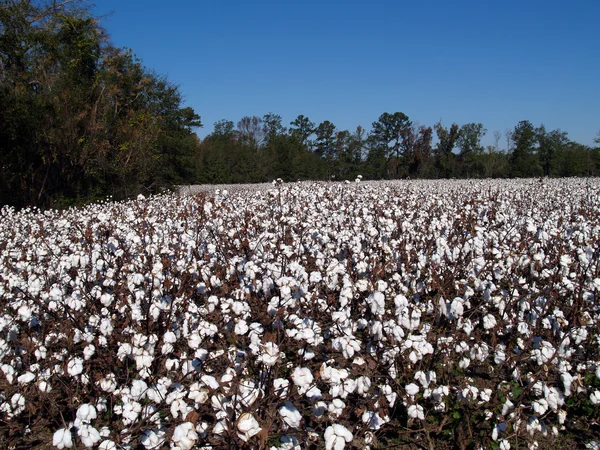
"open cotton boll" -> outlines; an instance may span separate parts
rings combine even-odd
[[[385,297],[383,293],[379,291],[373,293],[367,298],[367,302],[370,307],[371,313],[376,316],[384,314],[385,310]]]
[[[490,330],[496,326],[497,322],[494,316],[490,314],[488,314],[483,317],[483,325],[486,330]]]
[[[198,435],[196,431],[193,423],[189,422],[185,422],[175,427],[174,431],[171,439],[178,449],[183,450],[191,450],[195,444],[198,439]]]
[[[290,401],[284,403],[284,405],[279,408],[279,414],[286,426],[294,428],[299,428],[302,417],[299,411]]]
[[[151,450],[152,449],[158,449],[164,443],[165,437],[166,432],[159,430],[145,430],[142,436],[141,441],[142,445],[147,449]]]
[[[344,426],[340,424],[336,424],[327,428],[324,433],[325,445],[326,450],[342,450],[345,448],[346,444],[352,442],[353,436],[351,432]]]
[[[261,350],[260,359],[267,367],[271,367],[276,364],[276,362],[280,359],[281,355],[279,348],[274,342],[268,342],[260,346]]]
[[[24,385],[28,384],[34,380],[35,380],[36,376],[31,372],[25,372],[24,374],[20,375],[17,379],[18,383],[22,385]]]
[[[97,413],[96,409],[93,405],[89,404],[83,404],[77,409],[76,416],[78,420],[84,423],[88,423],[97,418]]]
[[[237,422],[237,434],[244,442],[248,442],[251,438],[259,433],[262,429],[259,424],[251,413],[243,413],[239,418]]]
[[[410,396],[413,397],[419,392],[419,386],[414,383],[411,383],[405,386],[406,393]]]
[[[309,368],[304,367],[302,368],[298,367],[297,366],[291,376],[292,380],[297,387],[299,392],[304,393],[310,386],[314,378]]]
[[[74,358],[68,361],[67,370],[69,374],[73,377],[75,377],[83,372],[83,360],[80,358]]]
[[[98,448],[98,450],[117,450],[117,447],[113,440],[105,440],[101,442]]]
[[[73,446],[71,431],[68,429],[63,428],[56,431],[53,436],[53,445],[59,449],[70,448]]]
[[[422,406],[420,405],[415,405],[417,404],[409,406],[408,411],[407,411],[409,416],[416,419],[423,420],[425,419],[424,410]]]
[[[102,439],[98,431],[92,426],[87,424],[84,424],[78,427],[77,433],[81,441],[84,446],[90,448],[94,446],[98,442]]]
[[[362,416],[362,422],[368,425],[369,429],[373,430],[377,430],[381,428],[386,422],[381,418],[377,412],[366,411]]]

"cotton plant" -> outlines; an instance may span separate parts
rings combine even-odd
[[[70,395],[56,377],[68,377],[78,394],[71,411],[51,410],[58,445],[107,447],[142,442],[148,449],[158,445],[188,420],[194,427],[179,430],[176,446],[217,444],[226,434],[242,442],[255,440],[261,410],[270,401],[277,403],[278,432],[290,434],[314,413],[319,427],[306,436],[336,448],[350,445],[338,424],[357,436],[393,427],[381,408],[405,408],[413,428],[428,426],[427,416],[448,414],[451,406],[466,402],[488,410],[497,406],[508,429],[531,440],[571,423],[586,422],[586,417],[567,416],[565,403],[585,401],[595,409],[600,403],[594,380],[600,379],[600,363],[591,358],[581,363],[581,355],[595,354],[597,315],[594,308],[600,289],[594,250],[598,246],[600,201],[598,180],[549,180],[542,185],[534,180],[499,180],[332,183],[284,183],[245,190],[222,187],[199,196],[168,194],[57,211],[0,209],[0,296],[5,302],[0,318],[0,375],[7,388],[0,398],[0,413],[12,421],[24,421],[25,411],[34,411],[38,397]],[[194,422],[194,411],[215,417],[206,430]],[[502,448],[510,448],[508,433],[498,428],[495,441]],[[356,424],[349,423],[350,405],[362,411]],[[494,389],[479,378],[482,372],[493,378]],[[292,440],[279,442],[281,448],[300,446]],[[61,413],[78,423],[61,423]],[[105,416],[116,416],[107,430]]]

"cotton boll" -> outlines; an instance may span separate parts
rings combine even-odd
[[[278,379],[273,380],[273,386],[275,394],[280,398],[286,398],[288,394],[289,390],[289,380],[281,378],[276,378]]]
[[[73,446],[72,437],[70,430],[64,428],[56,431],[53,436],[53,445],[59,449],[70,448]]]
[[[294,428],[299,428],[302,417],[298,409],[290,402],[285,402],[283,406],[279,408],[279,413],[285,425]]]
[[[95,428],[87,424],[85,424],[78,427],[77,433],[81,441],[84,446],[90,448],[94,446],[98,442],[102,439],[99,433]]]
[[[419,392],[419,386],[413,383],[411,383],[405,386],[406,393],[410,396],[413,397]]]
[[[262,429],[252,414],[248,413],[243,413],[239,418],[237,422],[237,436],[245,442],[248,442],[251,438],[259,433]]]
[[[68,361],[67,370],[69,374],[73,377],[75,377],[83,372],[83,360],[80,358],[74,358]]]
[[[194,447],[195,443],[198,439],[198,435],[194,429],[194,425],[190,422],[184,422],[176,427],[174,431],[171,439],[174,444],[179,447],[180,450],[190,450]]]
[[[305,368],[296,367],[293,372],[291,376],[293,382],[298,388],[299,392],[303,393],[309,388],[311,383],[312,383],[314,378],[309,368],[303,367]]]
[[[408,409],[408,413],[409,417],[416,418],[414,419],[424,420],[425,416],[423,407],[420,405],[410,405]]]
[[[117,447],[113,440],[105,440],[101,442],[98,448],[98,450],[117,450]]]
[[[156,449],[160,448],[163,444],[165,439],[165,432],[158,430],[145,430],[142,436],[141,441],[142,445],[147,449]]]
[[[377,430],[381,428],[386,422],[381,418],[377,412],[366,411],[362,416],[362,422],[368,425],[369,429],[373,430]]]
[[[261,352],[260,359],[267,367],[271,367],[276,364],[276,362],[280,359],[281,355],[279,348],[275,343],[271,342],[267,342],[267,343],[261,346]]]
[[[486,330],[490,330],[496,326],[497,322],[494,316],[490,314],[487,314],[487,315],[483,317],[483,325]]]
[[[97,413],[96,409],[93,405],[89,404],[83,404],[77,409],[76,416],[79,421],[83,423],[89,423],[93,420],[97,418]]]
[[[353,436],[351,432],[347,428],[340,424],[336,424],[327,428],[324,435],[325,440],[325,444],[326,450],[342,450],[345,448],[345,444],[352,442]]]
[[[24,374],[19,376],[17,379],[18,383],[22,385],[26,385],[35,380],[36,376],[32,373],[30,372],[25,372]]]
[[[346,404],[339,398],[334,398],[328,406],[328,411],[331,416],[335,418],[339,417],[343,412],[344,408],[345,410]]]

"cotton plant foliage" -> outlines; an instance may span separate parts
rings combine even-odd
[[[600,183],[599,179],[361,182],[350,183],[277,183],[242,189],[206,189],[196,194],[170,194],[116,203],[108,201],[65,211],[1,208],[0,217],[0,443],[24,447],[124,449],[147,448],[244,448],[297,449],[313,446],[334,449],[416,445],[429,448],[436,441],[473,443],[475,448],[542,447],[559,435],[570,444],[596,448],[594,418],[600,415],[599,295],[600,291]]]

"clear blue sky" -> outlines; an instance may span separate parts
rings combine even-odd
[[[281,114],[285,126],[301,113],[316,123],[329,119],[340,129],[354,130],[358,124],[368,129],[381,113],[401,111],[420,124],[432,125],[440,119],[446,124],[480,122],[489,130],[484,143],[492,142],[492,133],[514,127],[521,119],[566,131],[572,140],[591,146],[600,126],[600,0],[410,1],[347,1],[307,0],[297,1],[151,0],[98,0],[94,12],[106,16],[102,21],[115,46],[131,48],[147,68],[154,70],[180,86],[186,105],[195,108],[205,126],[197,132],[202,137],[212,131],[214,122],[224,118],[236,122],[244,115]]]

